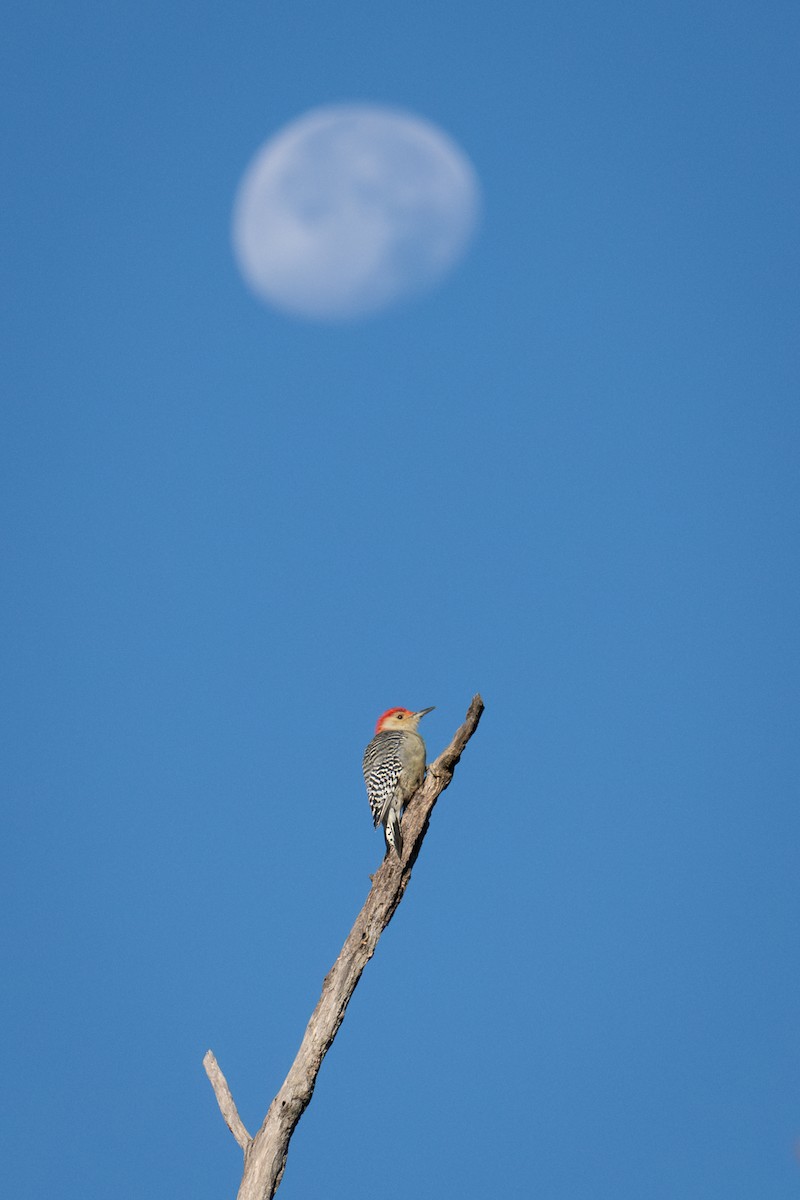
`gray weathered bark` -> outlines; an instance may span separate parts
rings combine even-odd
[[[225,1078],[210,1050],[203,1060],[225,1121],[244,1152],[244,1170],[237,1200],[272,1200],[285,1169],[290,1139],[312,1096],[320,1066],[335,1037],[365,965],[373,955],[379,939],[401,901],[428,828],[431,813],[440,794],[448,785],[465,746],[477,727],[484,707],[481,696],[474,696],[464,722],[445,751],[428,767],[426,779],[406,808],[402,824],[404,848],[402,861],[388,855],[373,877],[372,888],[329,974],[325,977],[321,996],[311,1017],[293,1065],[270,1106],[261,1128],[252,1139],[241,1121]]]

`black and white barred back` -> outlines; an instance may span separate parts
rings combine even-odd
[[[403,741],[408,735],[402,730],[387,730],[376,735],[365,750],[363,761],[363,769],[367,792],[375,827],[384,820],[385,809],[394,796],[403,768],[403,760],[401,756],[401,748]]]

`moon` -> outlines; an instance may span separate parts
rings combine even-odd
[[[326,321],[339,321],[367,316],[431,287],[443,278],[461,258],[474,232],[480,207],[478,176],[464,152],[440,128],[410,113],[374,105],[355,104],[318,107],[293,120],[262,145],[245,171],[235,199],[232,232],[234,252],[242,276],[255,294],[271,305],[297,316]]]

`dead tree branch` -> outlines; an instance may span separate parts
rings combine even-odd
[[[210,1049],[203,1058],[203,1065],[213,1089],[222,1115],[231,1132],[243,1151],[246,1151],[253,1140],[241,1120],[226,1079],[219,1066],[213,1053]]]
[[[485,705],[477,694],[451,743],[428,768],[427,777],[405,810],[402,824],[404,848],[402,860],[388,855],[374,876],[371,891],[323,985],[322,993],[308,1024],[299,1051],[258,1132],[251,1139],[241,1121],[224,1077],[211,1051],[206,1054],[204,1064],[225,1121],[244,1152],[244,1171],[237,1200],[272,1200],[285,1169],[290,1139],[312,1096],[321,1064],[335,1037],[362,972],[375,950],[379,939],[403,897],[439,796],[449,784],[464,748],[477,727]]]

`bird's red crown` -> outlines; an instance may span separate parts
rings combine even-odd
[[[410,710],[401,706],[391,708],[383,713],[379,718],[376,725],[375,734],[381,732],[384,722],[389,718],[398,714],[405,714],[412,715]]]

